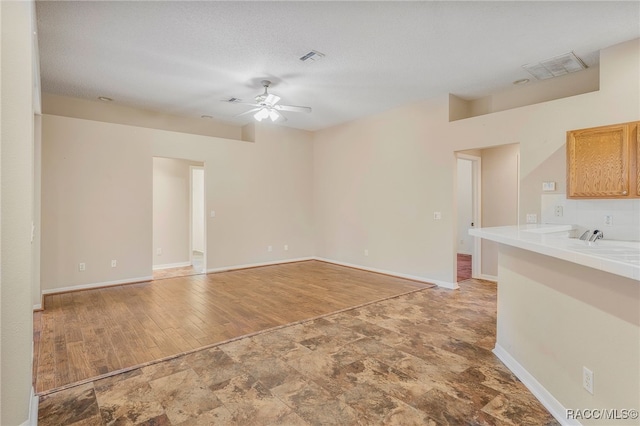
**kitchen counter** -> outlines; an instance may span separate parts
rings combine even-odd
[[[560,423],[570,425],[580,425],[578,421],[568,416],[568,410],[628,407],[634,410],[640,410],[640,309],[640,242],[601,240],[591,243],[571,237],[580,232],[580,228],[570,225],[530,225],[473,229],[469,234],[499,243],[497,299],[496,344],[493,352],[532,392]],[[583,376],[586,368],[595,375],[592,394],[583,387]],[[616,424],[637,425],[637,419],[616,420]]]
[[[569,237],[576,227],[572,225],[523,225],[519,226],[511,226],[470,229],[470,235],[538,253],[628,278],[640,281],[640,242],[628,241],[618,241],[602,239],[594,242],[589,242]]]

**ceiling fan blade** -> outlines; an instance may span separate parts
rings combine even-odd
[[[300,106],[282,105],[275,105],[274,108],[281,111],[298,112],[304,112],[309,113],[313,110],[309,107]]]
[[[278,111],[274,108],[269,108],[268,111],[269,111],[269,115],[268,115],[272,122],[282,122],[287,121],[286,117],[285,117]]]
[[[279,96],[271,94],[268,94],[268,95],[264,101],[265,103],[270,105],[273,106],[281,99]]]
[[[254,108],[250,110],[244,112],[236,115],[233,117],[239,117],[253,113],[260,110],[261,109],[259,106],[258,108]]]
[[[227,103],[235,104],[248,105],[256,107],[258,107],[261,105],[254,103],[256,102],[245,102],[237,98],[231,98],[229,99],[223,99],[220,101]]]
[[[279,116],[278,120],[276,121],[279,122],[285,122],[289,120],[282,114],[278,112]]]

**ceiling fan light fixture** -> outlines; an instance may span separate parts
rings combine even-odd
[[[278,121],[283,122],[287,122],[287,117],[279,111],[300,112],[310,113],[312,108],[304,106],[282,105],[278,104],[281,98],[279,96],[268,93],[268,89],[271,83],[269,80],[263,80],[262,83],[265,92],[255,97],[255,103],[249,102],[244,102],[240,99],[234,97],[222,100],[223,102],[248,105],[254,108],[236,115],[235,117],[253,115],[254,119],[259,122],[267,118],[274,122]]]
[[[264,119],[269,117],[270,115],[268,110],[266,109],[268,108],[263,108],[254,114],[254,118],[259,122],[260,122]]]
[[[272,109],[272,110],[269,111],[269,117],[273,123],[274,122],[277,121],[280,117],[281,116],[277,111]]]

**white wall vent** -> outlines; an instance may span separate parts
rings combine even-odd
[[[522,67],[538,80],[543,80],[583,70],[587,68],[583,61],[572,52],[558,56],[536,63],[524,65]]]
[[[313,50],[300,57],[299,60],[305,62],[313,62],[321,60],[325,55],[324,54],[314,50]]]

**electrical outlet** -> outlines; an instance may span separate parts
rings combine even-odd
[[[86,270],[86,264],[84,263],[79,263],[79,267],[78,268],[80,272],[81,270],[81,272]]]
[[[369,255],[369,253],[368,249],[365,249],[364,251],[364,255],[367,256]]]
[[[562,217],[563,215],[563,206],[555,206],[555,208],[554,212],[556,217]]]
[[[284,250],[287,251],[288,251],[288,246],[286,243],[284,246]]]
[[[111,260],[111,267],[113,268],[117,267],[117,260]]]
[[[267,248],[268,253],[269,252],[272,252],[273,250],[273,248],[270,244]]]
[[[548,182],[543,182],[542,185],[542,190],[545,191],[555,191],[556,189],[556,182],[550,181]]]
[[[537,214],[533,213],[530,213],[526,214],[526,223],[530,224],[534,224],[537,223]]]
[[[162,256],[162,248],[157,248],[156,251],[156,255],[160,256],[161,254]]]
[[[594,393],[594,373],[586,367],[583,366],[583,386],[585,390],[586,390],[593,395]]]
[[[612,226],[613,224],[613,219],[611,215],[606,215],[604,218],[604,224],[608,226]]]

